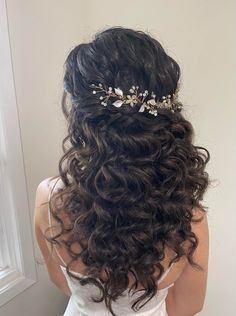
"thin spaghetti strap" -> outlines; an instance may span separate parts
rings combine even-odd
[[[158,284],[162,282],[169,272],[173,266],[174,264],[174,262],[173,262],[170,267],[166,270],[158,281]]]
[[[51,219],[50,212],[50,201],[52,192],[59,179],[58,177],[58,179],[55,183],[50,191],[48,199],[48,217],[49,227],[52,227]],[[52,233],[51,236],[52,238]]]
[[[49,227],[52,228],[51,216],[50,211],[50,201],[52,192],[57,183],[60,178],[58,178],[58,179],[55,183],[50,191],[48,201],[48,219]],[[64,260],[61,256],[56,247],[56,244],[54,248],[55,250],[57,255],[65,267],[67,265]],[[52,238],[52,232],[50,229],[50,234]]]

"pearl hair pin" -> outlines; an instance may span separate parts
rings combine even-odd
[[[108,89],[103,87],[103,86],[100,82],[98,85],[92,84],[90,86],[95,89],[92,92],[93,94],[102,93],[104,94],[99,97],[103,106],[107,106],[108,99],[111,97],[118,99],[112,103],[115,107],[120,107],[124,104],[128,104],[132,107],[138,104],[142,104],[141,105],[138,112],[143,112],[147,109],[150,114],[157,116],[157,109],[164,109],[162,108],[168,109],[172,112],[180,111],[182,108],[182,104],[177,101],[178,97],[178,87],[176,91],[173,95],[162,96],[162,101],[156,100],[156,95],[151,91],[151,98],[148,99],[146,98],[149,94],[148,89],[143,92],[139,92],[139,86],[132,85],[132,86],[129,90],[130,94],[125,96],[122,91],[119,87],[115,88],[109,87]]]

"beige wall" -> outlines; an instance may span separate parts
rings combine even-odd
[[[64,133],[64,125],[63,118],[60,112],[60,100],[62,85],[62,68],[65,57],[72,46],[82,39],[83,27],[83,5],[76,1],[59,1],[53,0],[47,1],[23,0],[19,1],[9,0],[7,4],[7,8],[14,74],[23,148],[29,198],[33,218],[34,197],[36,188],[40,181],[57,173],[57,165],[61,152],[61,140]],[[62,315],[68,299],[49,281],[44,266],[37,266],[38,274],[38,282],[5,305],[0,308],[0,316],[57,316]],[[36,246],[36,256],[39,257],[39,250]]]
[[[62,84],[62,66],[66,55],[72,46],[80,42],[89,40],[94,32],[108,26],[119,25],[147,30],[157,37],[170,54],[178,61],[182,69],[182,89],[180,95],[185,105],[186,115],[191,119],[196,130],[196,143],[206,146],[210,151],[212,157],[208,170],[217,183],[208,193],[205,200],[209,207],[209,220],[211,244],[208,288],[205,309],[198,315],[205,316],[234,315],[236,308],[234,289],[236,282],[235,272],[236,258],[234,254],[236,247],[235,225],[236,221],[235,208],[236,200],[234,192],[236,185],[235,161],[236,157],[235,139],[236,133],[234,122],[236,112],[235,107],[236,99],[235,95],[236,81],[235,68],[236,44],[235,36],[236,22],[236,2],[232,0],[222,1],[218,0],[198,1],[179,0],[113,1],[78,0],[54,1],[7,0],[11,44],[17,97],[30,204],[33,212],[34,193],[37,185],[42,179],[56,173],[58,160],[61,153],[61,138],[64,133],[63,120],[59,107]],[[66,298],[48,283],[44,267],[38,267],[39,282],[0,309],[0,315],[9,316],[16,314],[33,316],[60,316],[66,303]]]

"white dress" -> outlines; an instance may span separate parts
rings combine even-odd
[[[106,307],[104,301],[96,303],[90,300],[91,296],[96,297],[100,297],[100,291],[95,285],[89,284],[82,286],[79,281],[70,277],[67,273],[65,268],[66,264],[55,246],[55,250],[58,256],[64,265],[65,266],[60,265],[62,271],[65,276],[69,287],[71,291],[71,295],[67,306],[63,316],[113,316]],[[138,311],[136,312],[131,309],[132,302],[138,297],[140,296],[141,292],[136,293],[132,295],[132,291],[130,295],[127,289],[124,293],[125,295],[117,300],[117,302],[112,302],[112,308],[117,316],[132,316],[136,315],[143,316],[168,316],[166,308],[165,300],[167,296],[169,288],[175,284],[173,283],[165,288],[157,291],[156,295]],[[173,263],[164,273],[158,283],[162,281],[168,273],[173,265]],[[49,226],[52,227],[50,212],[48,207],[48,212]],[[77,272],[72,271],[73,273],[83,277],[83,275]]]
[[[107,309],[104,302],[98,303],[92,302],[90,299],[91,295],[95,296],[99,296],[99,289],[94,285],[88,284],[84,286],[80,285],[78,280],[73,279],[69,277],[64,266],[60,266],[67,280],[70,289],[72,294],[70,298],[66,309],[63,316],[110,316],[112,315]],[[125,296],[118,299],[117,302],[112,302],[112,308],[117,316],[132,316],[136,315],[143,316],[168,316],[166,309],[165,299],[168,293],[168,288],[174,285],[172,284],[164,289],[159,290],[155,296],[137,312],[136,312],[131,309],[132,301],[139,296],[140,296],[140,292],[133,294],[133,296],[129,295],[127,289],[125,292]],[[169,269],[163,275],[164,276],[168,273]],[[80,273],[79,276],[83,276]]]

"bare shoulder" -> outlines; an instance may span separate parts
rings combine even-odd
[[[192,231],[199,237],[203,238],[202,239],[206,238],[207,240],[208,236],[208,221],[207,212],[200,208],[194,208],[193,211],[193,220],[191,224]]]
[[[170,290],[166,301],[167,303],[167,310],[171,315],[171,311],[174,307],[173,313],[180,315],[186,314],[191,315],[198,313],[202,310],[204,303],[206,292],[208,269],[209,245],[208,223],[207,216],[207,212],[200,208],[194,208],[193,213],[193,220],[191,223],[191,227],[192,231],[197,238],[198,242],[197,247],[194,252],[192,259],[202,269],[198,269],[194,266],[187,262],[182,272],[178,278],[175,282],[174,286]]]
[[[202,208],[198,207],[194,207],[193,210],[192,209],[194,219],[199,219],[207,215],[206,210],[205,212]]]
[[[50,177],[43,180],[38,184],[35,195],[35,206],[34,219],[35,225],[37,225],[40,227],[44,226],[44,224],[47,220],[48,212],[48,203],[50,191],[52,190],[58,179],[58,176],[57,178],[53,177]]]
[[[198,243],[194,253],[193,258],[195,261],[201,265],[201,262],[205,267],[207,264],[208,259],[209,243],[209,238],[208,219],[208,215],[206,211],[199,207],[196,207],[192,210],[193,216],[191,223],[191,231],[195,234]],[[191,245],[189,241],[188,242],[187,240],[185,245],[187,249]]]
[[[35,199],[36,205],[34,206],[40,206],[44,203],[47,203],[48,201],[49,194],[56,182],[57,182],[58,178],[53,177],[49,177],[41,181],[37,187],[36,192],[36,201]]]
[[[202,264],[207,270],[209,251],[209,236],[208,219],[207,212],[206,212],[200,208],[195,208],[194,211],[194,215],[193,219],[199,220],[199,221],[191,223],[191,227],[193,232],[194,232],[198,239],[198,245],[196,251],[194,255],[196,261],[201,265]]]

